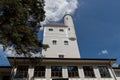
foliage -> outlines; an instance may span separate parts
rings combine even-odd
[[[27,55],[31,53],[38,53],[40,51],[40,47],[44,47],[44,45],[38,40],[37,36],[37,32],[40,27],[40,21],[43,21],[45,17],[44,4],[44,0],[0,0],[0,42],[3,46],[4,51],[7,47],[13,47],[15,50],[17,54],[22,54]],[[49,47],[48,45],[47,47]]]
[[[119,63],[118,68],[120,68],[120,64]]]

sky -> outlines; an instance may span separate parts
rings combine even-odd
[[[41,23],[44,24],[45,24],[53,22],[62,22],[63,16],[66,14],[70,14],[72,15],[76,31],[77,38],[80,52],[81,57],[84,58],[116,58],[117,60],[115,66],[119,64],[120,64],[120,9],[120,4],[119,6],[120,0],[44,0],[46,1],[45,5],[46,17],[44,22]],[[2,52],[2,47],[0,50],[1,53],[0,54],[1,55],[0,60],[0,65],[8,65],[8,63],[6,59],[4,57],[6,56],[3,56],[5,52]]]

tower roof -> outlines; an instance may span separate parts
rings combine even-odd
[[[53,24],[48,24],[43,26],[50,26],[48,27],[52,26],[53,28],[53,26],[56,27],[68,27],[64,24],[60,23],[51,23]]]

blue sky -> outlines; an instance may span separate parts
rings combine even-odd
[[[81,57],[84,58],[117,58],[116,64],[120,64],[120,9],[120,0],[78,0],[78,4],[77,9],[76,6],[72,6],[74,7],[72,8],[76,8],[73,14],[73,18],[76,30],[80,52]],[[0,58],[0,65],[8,65],[8,64],[5,58],[1,57]],[[70,1],[74,1],[76,0],[72,0]],[[2,52],[1,56],[3,54]],[[71,0],[66,0],[69,1]]]
[[[74,21],[76,29],[77,36],[78,38],[79,48],[81,53],[81,57],[99,58],[117,58],[117,64],[120,63],[120,9],[120,4],[119,6],[120,0],[79,0],[79,6],[75,12],[73,16],[74,16]]]

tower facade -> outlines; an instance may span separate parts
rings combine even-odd
[[[44,51],[43,49],[42,53],[45,57],[52,58],[80,58],[80,55],[77,42],[77,38],[75,33],[74,24],[71,16],[69,15],[65,15],[64,18],[64,24],[59,23],[49,24],[45,25],[44,28],[43,43],[43,44],[47,44],[51,47],[46,50],[48,51]]]

